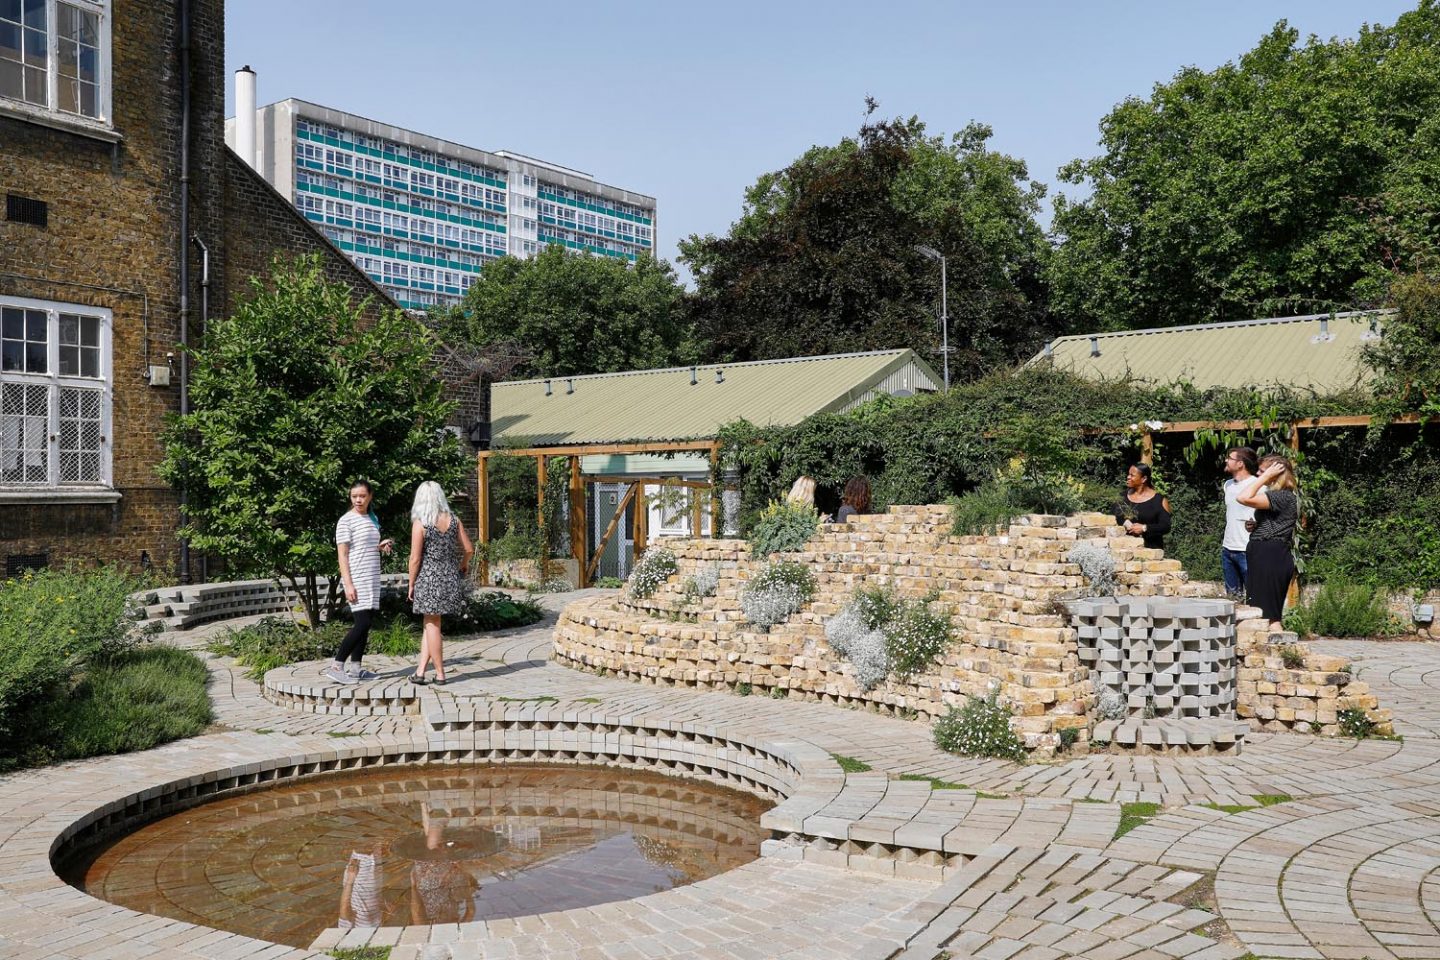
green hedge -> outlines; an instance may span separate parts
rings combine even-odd
[[[782,496],[797,476],[809,475],[817,481],[817,503],[824,511],[850,477],[858,473],[871,477],[876,512],[896,504],[939,503],[1015,475],[1038,474],[1073,479],[1079,502],[1102,509],[1118,497],[1126,466],[1139,459],[1139,432],[1084,433],[1146,422],[1258,420],[1271,426],[1243,432],[1156,435],[1155,474],[1175,513],[1166,549],[1196,578],[1218,579],[1223,515],[1221,457],[1226,445],[1243,442],[1262,450],[1287,449],[1289,421],[1316,416],[1364,413],[1377,407],[1377,401],[1358,391],[1321,396],[1294,390],[1199,390],[1182,385],[1159,387],[1131,382],[1098,382],[1038,366],[1001,372],[941,394],[898,400],[885,396],[851,413],[818,415],[789,427],[761,427],[741,421],[726,426],[720,434],[729,456],[741,467],[742,530],[750,531],[764,505]],[[1440,425],[1305,430],[1300,470],[1307,521],[1300,544],[1301,563],[1312,577],[1337,576],[1391,588],[1440,587]]]

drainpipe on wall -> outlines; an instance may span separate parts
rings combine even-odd
[[[196,233],[191,239],[200,250],[202,255],[200,284],[201,288],[200,321],[200,343],[204,346],[208,324],[210,285],[210,265],[208,247]],[[208,555],[202,554],[200,558],[201,582],[208,582]],[[188,363],[188,358],[182,358],[182,363]],[[188,406],[188,394],[185,399]]]
[[[180,413],[182,417],[190,413],[189,392],[188,326],[190,313],[188,294],[189,277],[188,260],[190,237],[189,229],[191,86],[190,45],[191,39],[190,0],[176,0],[179,29],[178,51],[180,88],[179,229],[179,328],[180,356]],[[182,537],[180,541],[180,578],[182,585],[191,583],[189,541]],[[181,523],[187,522],[188,494],[183,482],[179,491]]]

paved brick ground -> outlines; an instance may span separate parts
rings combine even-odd
[[[279,706],[225,660],[212,661],[212,695],[225,731],[137,755],[69,764],[0,778],[0,958],[302,957],[296,950],[106,905],[60,883],[49,866],[50,849],[71,823],[150,784],[186,780],[220,768],[250,769],[292,758],[425,748],[429,718],[467,709],[533,718],[586,714],[704,725],[759,742],[800,741],[868,763],[876,772],[842,779],[799,821],[807,838],[840,835],[834,851],[798,844],[712,880],[633,901],[491,924],[331,932],[314,946],[393,944],[392,960],[460,960],[483,957],[897,957],[930,960],[938,955],[1024,960],[1264,957],[1440,957],[1440,651],[1431,644],[1323,644],[1322,649],[1356,658],[1363,676],[1393,709],[1403,742],[1322,740],[1298,735],[1253,735],[1240,756],[1181,758],[1090,757],[1027,766],[952,757],[935,750],[923,725],[824,705],[637,684],[570,671],[549,663],[547,625],[450,644],[452,684],[413,695],[415,714],[361,715],[329,696],[313,664],[271,675],[273,689],[316,693]],[[1154,801],[1166,808],[1152,820],[1112,842],[1123,801]],[[379,687],[408,688],[405,663],[382,660]],[[1257,794],[1289,794],[1291,801],[1229,813],[1203,804],[1255,806]],[[932,777],[967,787],[934,791],[899,774]],[[899,846],[911,860],[868,855]],[[1198,898],[1220,916],[1183,904]],[[1213,901],[1197,895],[1213,879]]]

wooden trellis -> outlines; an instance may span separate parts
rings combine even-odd
[[[489,542],[490,518],[489,495],[489,459],[496,455],[533,457],[536,461],[537,498],[542,518],[549,457],[564,457],[568,459],[569,536],[572,556],[577,562],[579,587],[589,586],[600,558],[628,504],[634,503],[633,537],[636,555],[643,553],[648,536],[648,504],[642,488],[647,484],[661,484],[696,489],[711,488],[711,533],[713,537],[720,514],[719,491],[713,485],[658,476],[585,476],[580,462],[583,456],[699,452],[709,454],[713,476],[718,472],[719,440],[705,440],[583,444],[482,451],[477,456],[478,488],[478,541],[482,546],[480,574],[482,583],[489,581],[489,565],[482,547]],[[632,485],[592,556],[587,556],[587,485],[600,482],[624,482]],[[692,505],[694,530],[699,534],[703,509],[697,496]]]

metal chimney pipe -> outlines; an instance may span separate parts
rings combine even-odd
[[[236,91],[236,153],[253,169],[258,169],[256,125],[256,75],[249,65],[245,65],[235,73]]]

